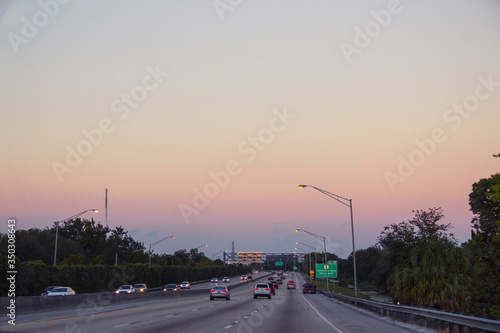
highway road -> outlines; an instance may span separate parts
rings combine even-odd
[[[211,288],[211,286],[216,285],[209,282],[204,282],[202,283],[192,284],[190,289],[194,290],[207,289]],[[224,285],[229,286],[233,286],[237,284],[244,283],[248,283],[248,281],[242,281],[240,275],[236,276],[230,277],[230,283],[224,283]],[[255,278],[258,278],[270,273],[263,272],[259,272],[259,273],[255,275]],[[223,277],[216,277],[220,280],[218,284],[223,284],[222,281]]]
[[[225,332],[229,333],[258,332],[335,332],[339,333],[368,332],[431,332],[419,327],[397,323],[385,318],[380,318],[374,315],[317,294],[302,294],[300,288],[304,281],[298,274],[292,274],[287,278],[299,280],[299,290],[286,290],[286,280],[271,299],[263,298],[253,299],[254,282],[233,290],[229,302],[223,299],[209,300],[209,295],[153,300],[77,310],[71,309],[17,316],[16,326],[0,326],[0,332],[94,332]]]

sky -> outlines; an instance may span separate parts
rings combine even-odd
[[[0,1],[0,232],[7,232],[7,220],[16,219],[16,229],[42,228],[93,207],[101,212],[81,215],[105,224],[105,192],[108,188],[108,227],[123,226],[133,238],[148,245],[171,235],[175,235],[152,248],[157,254],[209,245],[199,250],[215,259],[234,242],[236,251],[293,252],[298,241],[323,250],[322,240],[294,229],[298,227],[326,238],[327,250],[344,259],[353,251],[350,208],[310,187],[299,190],[298,184],[311,185],[351,200],[356,250],[373,246],[385,226],[411,219],[416,211],[440,206],[459,243],[469,239],[472,214],[467,200],[473,183],[500,171],[500,159],[491,156],[500,153],[500,2],[495,0],[471,1],[321,1],[217,0],[93,1],[63,0]]]

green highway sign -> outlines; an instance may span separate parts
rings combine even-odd
[[[295,265],[293,269],[295,270],[293,271],[297,271],[297,267]]]
[[[316,264],[316,277],[319,278],[327,278],[325,277],[332,278],[337,278],[337,261],[332,261],[332,263],[324,264]]]
[[[283,266],[283,262],[281,261],[277,262],[275,262],[275,266]]]

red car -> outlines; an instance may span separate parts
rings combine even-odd
[[[290,280],[291,281],[288,281],[287,285],[287,289],[296,289],[296,287],[295,282]]]
[[[314,284],[310,283],[305,283],[303,286],[303,293],[311,293],[315,294],[316,292],[316,286]]]

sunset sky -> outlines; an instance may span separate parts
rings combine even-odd
[[[101,212],[82,215],[105,224],[105,191],[108,187],[108,226],[122,226],[146,246],[169,235],[177,236],[154,247],[155,253],[167,253],[208,244],[203,250],[208,257],[235,245],[237,251],[293,252],[296,240],[322,249],[322,243],[305,233],[295,233],[297,227],[327,237],[327,250],[345,259],[352,250],[349,208],[311,188],[299,189],[298,184],[310,184],[352,200],[357,250],[374,245],[384,226],[413,218],[413,210],[441,207],[459,242],[469,239],[471,214],[467,200],[473,183],[500,171],[500,159],[491,156],[500,152],[500,1],[292,1],[288,0],[126,1],[0,1],[0,86],[1,90],[0,147],[0,232],[7,232],[7,220],[15,217],[18,229],[43,228],[86,209],[97,208]]]

